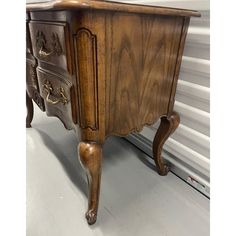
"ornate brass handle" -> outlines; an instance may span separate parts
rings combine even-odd
[[[63,52],[62,47],[60,43],[59,37],[57,33],[52,33],[51,38],[50,44],[49,42],[48,44],[46,38],[46,37],[44,33],[42,31],[38,31],[36,37],[36,46],[39,51],[38,50],[38,55],[41,57],[47,57],[51,55],[55,55],[60,56]],[[50,51],[46,49],[49,47],[49,44],[51,45],[50,47]]]
[[[47,52],[42,48],[44,47],[41,47],[38,53],[40,57],[46,57],[52,54],[53,52],[54,51],[48,52]]]
[[[68,100],[64,93],[65,93],[64,89],[61,87],[57,90],[59,90],[60,98],[56,98],[55,100],[50,99],[50,95],[51,97],[52,95],[53,88],[50,82],[49,81],[45,81],[44,85],[43,83],[43,88],[47,91],[46,100],[49,104],[54,105],[58,104],[60,102],[64,105],[68,103]]]

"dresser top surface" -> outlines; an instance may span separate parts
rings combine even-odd
[[[38,11],[61,10],[68,10],[91,9],[97,10],[118,11],[138,13],[151,14],[165,15],[186,16],[190,17],[191,16],[199,17],[200,13],[196,11],[192,10],[172,8],[168,7],[150,6],[143,5],[131,4],[110,1],[94,0],[41,0],[39,3],[39,0],[34,1],[30,1],[26,6],[27,11]]]

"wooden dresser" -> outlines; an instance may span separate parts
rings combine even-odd
[[[191,16],[200,17],[199,12],[180,9],[144,6],[102,1],[76,0],[56,0],[51,2],[27,4],[26,35],[27,33],[26,62],[27,76],[26,80],[27,88],[26,96],[27,112],[26,126],[30,128],[33,117],[33,100],[42,111],[46,111],[47,115],[58,117],[67,129],[74,129],[78,137],[78,158],[87,172],[89,189],[88,210],[85,217],[90,225],[96,222],[99,198],[102,158],[102,145],[110,135],[126,136],[132,132],[140,132],[145,125],[153,125],[160,117],[161,123],[153,142],[153,155],[157,168],[157,172],[161,175],[167,175],[168,167],[164,162],[161,156],[162,147],[167,138],[178,126],[180,119],[177,113],[173,111],[175,93],[188,26]]]

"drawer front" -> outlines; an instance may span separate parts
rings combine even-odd
[[[45,71],[39,68],[37,68],[37,74],[39,83],[40,93],[40,94],[43,98],[45,102],[45,106],[47,115],[50,116],[55,116],[59,118],[67,129],[71,129],[73,128],[72,109],[72,103],[73,105],[72,99],[73,99],[71,95],[73,94],[72,89],[72,85],[70,81],[49,71]]]
[[[35,62],[30,60],[26,60],[26,88],[29,95],[32,98],[42,111],[45,111],[44,101],[40,95],[39,90],[36,71],[36,66]]]
[[[30,91],[30,88],[36,90],[38,90],[38,84],[37,80],[36,67],[35,62],[34,62],[30,60],[26,60],[26,81],[27,89],[28,87]],[[30,93],[29,95],[31,95]]]
[[[30,37],[28,23],[27,21],[26,26],[26,52],[28,53],[32,53],[31,48]]]
[[[34,22],[31,21],[29,24],[31,39],[33,50],[34,55],[39,61],[39,63],[42,62],[58,67],[62,68],[70,73],[71,71],[70,49],[69,48],[69,35],[66,23],[62,23]]]

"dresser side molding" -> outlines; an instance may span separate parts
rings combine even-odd
[[[97,65],[97,56],[96,35],[92,34],[89,29],[82,28],[77,31],[77,33],[74,37],[75,56],[76,60],[78,84],[79,98],[79,118],[80,128],[85,129],[89,128],[94,131],[99,130],[98,111],[98,88]]]

